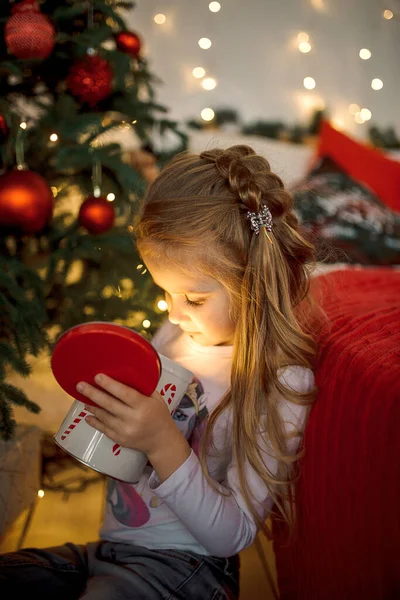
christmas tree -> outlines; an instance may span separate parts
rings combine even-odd
[[[87,321],[114,321],[130,326],[149,338],[164,316],[157,303],[162,297],[138,258],[132,237],[132,222],[140,198],[157,171],[172,155],[186,148],[186,135],[166,115],[167,109],[156,101],[154,86],[158,81],[151,73],[142,51],[143,41],[137,31],[129,31],[124,20],[125,11],[134,8],[133,3],[116,0],[21,0],[1,3],[0,82],[2,93],[0,106],[0,438],[11,439],[14,433],[13,404],[22,405],[32,411],[40,410],[23,391],[7,382],[7,374],[14,370],[23,375],[30,374],[29,357],[50,350],[58,335],[73,325]],[[165,133],[176,137],[176,145],[164,153],[152,143],[155,131],[160,140]],[[117,141],[122,128],[131,130],[139,144],[130,152]]]

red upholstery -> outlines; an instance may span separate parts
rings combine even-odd
[[[335,129],[327,122],[323,122],[320,133],[318,149],[318,156],[329,156],[354,179],[370,188],[382,202],[395,211],[400,211],[400,162],[390,159],[381,151],[371,148],[352,139]]]
[[[316,375],[319,392],[317,400],[311,411],[304,440],[306,452],[296,493],[298,517],[295,537],[285,546],[282,541],[286,536],[282,527],[275,548],[280,593],[283,600],[372,600],[400,598],[400,272],[389,269],[352,269],[334,272],[314,280],[314,287],[321,295],[321,302],[333,324],[330,332],[323,335]]]

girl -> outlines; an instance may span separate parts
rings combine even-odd
[[[316,393],[311,367],[316,350],[301,311],[309,294],[308,264],[314,259],[313,247],[301,236],[290,196],[265,159],[246,146],[234,146],[225,150],[206,151],[199,155],[183,154],[174,159],[150,186],[135,226],[136,241],[141,255],[156,284],[165,291],[170,318],[152,340],[157,350],[194,372],[196,378],[173,419],[158,392],[148,398],[100,373],[96,380],[103,392],[82,381],[78,389],[99,405],[87,422],[121,445],[146,452],[150,463],[137,485],[111,481],[104,520],[100,534],[101,540],[83,547],[70,544],[47,550],[29,549],[3,557],[0,567],[0,589],[36,592],[42,597],[101,599],[155,599],[169,598],[197,600],[238,597],[238,552],[251,545],[259,529],[266,531],[265,521],[272,509],[291,524],[294,516],[290,493],[308,411]]]

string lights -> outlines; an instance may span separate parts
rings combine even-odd
[[[209,3],[209,9],[210,11],[215,13],[220,11],[221,7],[221,4],[218,2],[214,1]]]
[[[209,49],[212,45],[212,43],[210,39],[205,37],[199,39],[198,44],[200,47],[200,48],[205,50]]]
[[[208,122],[213,120],[215,116],[215,113],[213,109],[211,108],[204,108],[201,112],[201,117],[203,120]]]
[[[306,89],[311,90],[315,88],[316,86],[316,82],[314,78],[310,77],[306,77],[303,81],[303,84]]]
[[[164,14],[160,13],[154,16],[154,22],[159,25],[165,24],[166,20],[166,16]]]
[[[378,78],[374,78],[371,83],[371,88],[374,90],[381,90],[383,87],[383,82],[382,80]]]
[[[309,53],[310,52],[312,48],[308,34],[304,32],[300,32],[297,37],[298,43],[298,47],[299,51],[305,54]]]
[[[217,87],[218,83],[215,77],[207,76],[206,69],[202,66],[193,67],[192,76],[199,81],[203,90],[212,91]],[[362,124],[372,119],[372,114],[371,110],[356,103],[349,104],[349,112],[356,123]],[[297,34],[297,39],[294,40],[296,49],[304,55],[309,54],[313,49],[313,43],[311,39],[310,34],[305,31],[302,31]],[[211,107],[206,107],[201,110],[200,115],[202,120],[208,122],[212,121],[215,117],[215,112]],[[390,21],[399,17],[394,11],[383,6],[381,14],[381,18]],[[311,76],[308,76],[303,78],[303,87],[310,91],[315,89],[317,84],[315,78]],[[378,76],[371,80],[370,88],[375,91],[383,90],[384,83]],[[212,40],[207,37],[202,37],[197,42],[199,47],[204,50],[209,50],[212,46]],[[372,51],[368,48],[361,48],[358,53],[361,60],[366,61],[372,59]],[[220,2],[212,1],[208,4],[209,11],[213,13],[218,13],[222,8]],[[344,115],[339,115],[335,118],[339,128],[344,128],[347,119]],[[321,11],[323,6],[325,11],[325,5],[322,0],[310,0],[314,8]],[[165,23],[167,17],[161,13],[154,16],[154,21],[158,24]],[[310,97],[313,103],[316,100]],[[322,99],[321,102],[324,106]]]
[[[359,51],[359,55],[361,59],[366,60],[370,59],[372,55],[371,51],[369,49],[365,48],[364,48]]]
[[[194,77],[200,79],[204,77],[206,73],[205,69],[201,67],[197,67],[193,69],[192,73]]]
[[[215,79],[211,77],[207,77],[209,78],[205,78],[202,82],[202,86],[204,89],[209,91],[212,90],[216,87],[217,83]]]

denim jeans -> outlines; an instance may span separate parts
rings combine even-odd
[[[0,597],[9,600],[20,593],[27,597],[37,597],[41,600],[74,600],[79,598],[87,600],[233,600],[239,597],[239,557],[221,558],[200,555],[173,549],[153,550],[130,544],[100,541],[82,545],[67,544],[58,547],[42,549],[29,548],[0,556]]]

